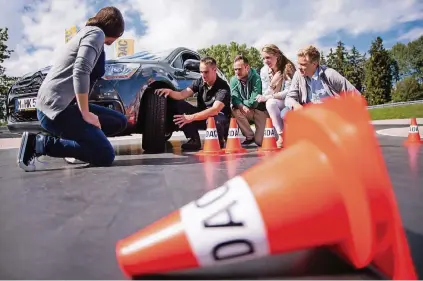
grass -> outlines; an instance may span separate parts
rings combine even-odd
[[[405,119],[414,117],[417,118],[423,118],[423,104],[414,104],[410,105],[393,107],[380,108],[370,109],[369,110],[372,120],[398,119]]]

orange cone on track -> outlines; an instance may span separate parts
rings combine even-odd
[[[392,279],[417,279],[404,233],[388,174],[377,141],[369,124],[369,119],[359,97],[329,100],[322,106],[307,108],[289,116],[289,137],[292,143],[284,151],[260,163],[228,181],[220,187],[210,191],[201,197],[142,230],[118,242],[116,249],[118,263],[125,274],[129,277],[238,262],[281,253],[327,245],[356,267],[361,268],[371,265],[385,275]]]
[[[408,138],[405,140],[404,145],[422,144],[423,142],[420,135],[419,128],[417,123],[416,118],[412,118],[410,124],[409,132],[408,134]]]
[[[237,123],[235,118],[231,118],[229,131],[228,134],[228,139],[226,144],[225,153],[229,154],[236,153],[244,153],[248,151],[246,149],[242,147],[240,139],[240,131]]]
[[[269,118],[266,119],[266,124],[263,137],[262,146],[257,149],[261,152],[270,152],[277,151],[281,150],[277,146],[275,130],[273,126],[272,122],[273,121]]]
[[[207,128],[206,133],[203,150],[199,151],[196,155],[214,155],[223,154],[224,150],[220,148],[219,140],[215,122],[214,117],[209,117],[208,120],[208,124]]]

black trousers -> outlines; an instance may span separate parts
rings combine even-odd
[[[184,100],[175,100],[169,99],[168,103],[169,111],[171,114],[172,121],[174,115],[190,114],[194,114],[201,111],[198,107],[194,106],[186,101]],[[182,130],[187,138],[200,138],[198,130],[206,130],[208,124],[207,120],[202,120],[200,121],[195,121],[185,125],[178,130]],[[216,127],[218,134],[219,140],[226,140],[228,136],[229,125],[231,120],[221,112],[218,115],[214,116]]]

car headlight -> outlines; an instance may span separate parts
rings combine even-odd
[[[128,79],[139,69],[140,65],[137,63],[118,63],[114,64],[106,64],[105,69],[105,73],[103,77],[103,79],[108,80],[121,80]]]

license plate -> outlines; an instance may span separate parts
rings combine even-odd
[[[15,102],[15,110],[18,111],[31,111],[36,110],[36,101],[37,101],[36,97],[31,97],[33,98],[25,98],[17,99]]]

